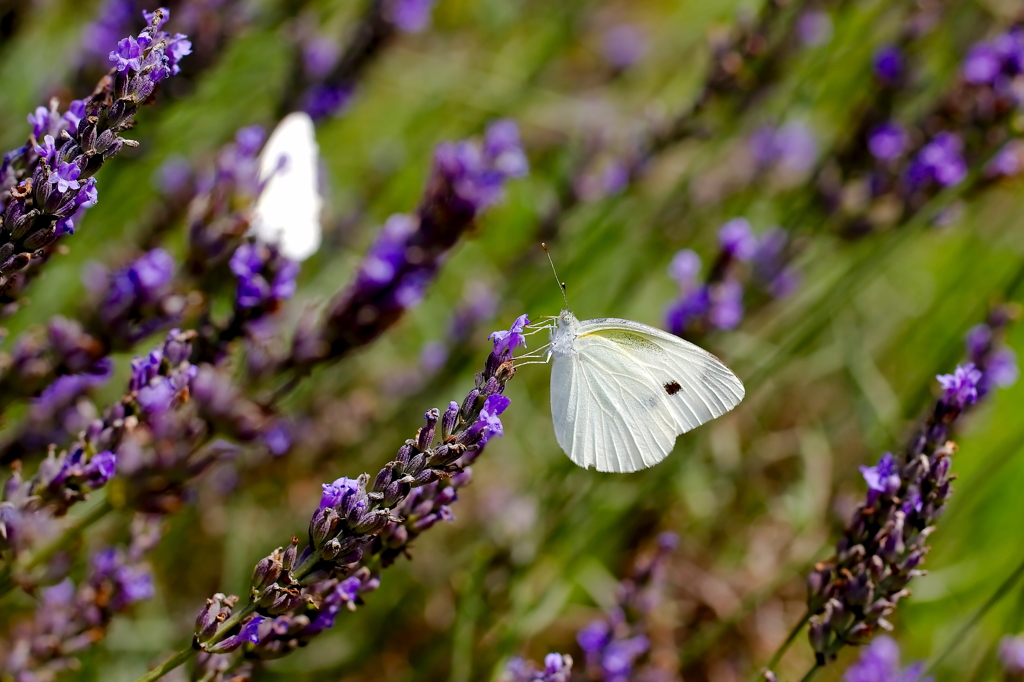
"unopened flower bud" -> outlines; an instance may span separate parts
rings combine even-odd
[[[442,440],[447,440],[452,434],[458,422],[459,412],[460,408],[457,402],[452,401],[447,409],[441,419],[441,426]]]
[[[436,408],[432,408],[423,416],[426,421],[426,425],[419,430],[417,435],[418,441],[418,448],[422,451],[428,450],[433,442],[437,423],[440,417],[440,411]]]

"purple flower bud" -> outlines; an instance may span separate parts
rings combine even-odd
[[[871,153],[875,158],[884,161],[890,161],[900,157],[908,145],[908,137],[904,129],[899,125],[893,122],[887,122],[874,127],[868,132],[868,146]]]
[[[387,5],[387,12],[389,20],[399,30],[406,33],[417,33],[426,29],[430,23],[431,13],[436,0],[391,0]]]
[[[616,70],[624,70],[632,66],[643,58],[647,50],[647,39],[643,32],[635,26],[627,24],[618,24],[606,31],[602,37],[601,46],[601,52],[608,64]]]
[[[877,79],[887,86],[894,86],[901,78],[904,71],[904,58],[900,49],[895,46],[886,46],[879,50],[875,55],[873,62],[873,71]]]
[[[992,84],[1001,71],[1002,63],[999,53],[994,44],[983,42],[977,44],[970,49],[964,61],[962,68],[963,77],[969,83],[977,85]]]
[[[721,248],[732,257],[742,261],[746,261],[752,258],[757,248],[757,239],[754,235],[749,221],[744,218],[735,218],[722,225],[719,229],[718,235]]]

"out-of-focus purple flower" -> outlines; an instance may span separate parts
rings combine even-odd
[[[756,252],[758,241],[747,218],[734,218],[723,224],[719,229],[718,233],[719,243],[723,251],[737,260],[746,261],[752,258]]]
[[[817,157],[817,144],[809,127],[799,121],[792,121],[777,128],[767,126],[760,128],[751,135],[748,145],[755,162],[762,168],[777,166],[782,170],[797,174],[807,173],[813,166]]]
[[[587,654],[592,654],[601,651],[609,643],[611,636],[611,626],[604,620],[598,620],[592,622],[580,630],[577,634],[577,641],[583,651]]]
[[[389,0],[387,7],[387,15],[392,24],[402,32],[411,33],[418,33],[427,28],[430,22],[431,13],[436,0]]]
[[[698,254],[690,249],[683,249],[676,253],[669,266],[669,274],[682,288],[687,289],[695,284],[701,268],[701,260]]]
[[[340,114],[351,102],[355,93],[354,85],[343,85],[319,84],[311,87],[305,95],[302,108],[313,120],[318,121]]]
[[[985,168],[985,176],[990,177],[1012,177],[1018,175],[1024,167],[1024,144],[1016,140],[1012,140],[1005,145],[988,163]]]
[[[121,36],[131,31],[133,27],[133,20],[137,18],[135,4],[132,0],[105,0],[97,13],[97,18],[84,29],[82,45],[84,51],[94,56],[104,55],[110,50],[110,46],[117,44]]]
[[[999,650],[999,659],[1002,667],[1005,672],[1012,675],[1017,675],[1024,674],[1024,636],[1018,635],[1016,636],[1006,636],[1000,641]]]
[[[172,287],[176,266],[174,259],[167,251],[158,248],[147,252],[131,263],[110,275],[99,311],[99,318],[106,327],[105,331],[115,346],[129,346],[160,328],[173,323],[180,311],[180,303]]]
[[[733,279],[726,279],[711,286],[709,291],[710,301],[710,308],[708,312],[708,318],[712,325],[718,329],[727,330],[735,328],[742,320],[744,311],[743,302],[744,293],[742,284],[738,281]]]
[[[171,155],[153,173],[153,184],[164,196],[174,196],[182,194],[191,189],[193,178],[192,166],[185,157],[178,155]]]
[[[797,22],[797,35],[802,44],[809,47],[817,47],[828,43],[832,38],[834,29],[832,19],[828,12],[821,10],[810,10],[801,14]]]
[[[932,678],[920,678],[925,666],[919,662],[905,669],[900,668],[900,652],[897,643],[890,637],[882,635],[873,640],[861,653],[859,660],[849,667],[843,676],[844,682],[931,682]]]
[[[543,669],[539,669],[532,663],[517,657],[510,659],[506,667],[504,679],[508,682],[569,682],[573,663],[572,658],[567,655],[555,653],[550,653],[545,656]]]
[[[991,84],[1000,72],[1002,66],[1000,56],[994,45],[990,43],[983,42],[975,45],[969,50],[962,67],[962,72],[966,81],[973,84]]]
[[[340,55],[340,46],[337,41],[323,36],[313,36],[303,41],[302,48],[304,70],[307,76],[314,80],[322,80],[328,75],[337,62]]]
[[[904,72],[905,60],[902,52],[897,46],[887,46],[880,49],[875,55],[873,61],[873,71],[877,79],[885,85],[890,86],[896,85],[901,79]]]
[[[895,122],[886,122],[876,126],[868,132],[868,148],[872,155],[877,159],[884,161],[891,161],[902,155],[908,144],[908,136],[904,128]]]
[[[474,213],[499,202],[503,195],[503,188],[506,178],[519,177],[528,171],[528,165],[518,140],[518,132],[515,123],[509,120],[500,120],[490,125],[485,136],[485,143],[483,147],[467,141],[441,144],[436,148],[434,161],[436,172],[450,183],[458,197],[467,204]]]
[[[962,154],[962,143],[959,137],[952,133],[945,132],[938,134],[920,150],[906,171],[906,179],[911,188],[918,188],[932,181],[943,187],[952,186],[963,180],[967,173],[967,166]]]
[[[974,363],[968,363],[957,366],[953,374],[938,375],[937,378],[944,392],[944,400],[952,406],[961,409],[974,403],[978,397],[977,387],[983,376],[981,371],[975,368]]]
[[[647,50],[647,39],[645,35],[638,27],[628,24],[617,24],[604,32],[601,42],[601,52],[608,64],[616,70],[624,70],[632,66],[643,58]]]
[[[797,270],[789,264],[786,254],[786,249],[789,242],[789,237],[785,230],[775,227],[762,234],[758,240],[756,250],[752,259],[754,277],[774,298],[782,298],[789,295],[799,286],[800,276]]]
[[[275,245],[270,245],[259,242],[247,242],[238,247],[228,264],[238,280],[236,299],[236,307],[244,311],[263,310],[275,310],[278,304],[294,296],[299,268],[298,263],[281,255]]]
[[[680,300],[670,306],[666,314],[666,329],[677,335],[682,335],[693,320],[698,319],[708,314],[711,306],[710,288],[706,286],[698,286],[682,296]]]

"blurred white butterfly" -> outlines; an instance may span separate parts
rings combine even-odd
[[[260,182],[266,182],[256,204],[250,233],[267,242],[278,244],[283,255],[294,260],[304,260],[317,251],[321,241],[320,214],[323,202],[318,187],[318,149],[312,119],[304,112],[294,112],[285,117],[274,130],[260,154]]]
[[[549,326],[551,338],[546,357],[552,360],[551,393],[552,416],[557,442],[576,465],[604,472],[632,472],[655,465],[670,454],[678,436],[733,409],[746,395],[742,382],[718,358],[691,343],[659,329],[626,319],[600,318],[580,322],[572,313],[565,309]]]

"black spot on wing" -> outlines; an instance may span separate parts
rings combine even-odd
[[[677,381],[672,381],[665,384],[664,388],[668,395],[673,395],[680,391],[682,387]]]

